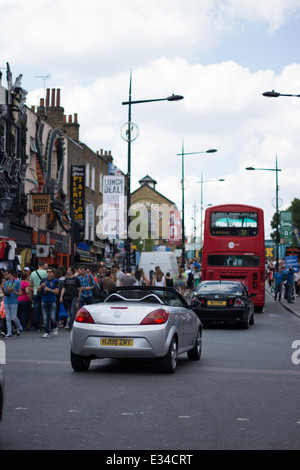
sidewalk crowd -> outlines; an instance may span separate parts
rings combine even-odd
[[[16,273],[11,269],[4,270],[0,268],[0,334],[6,338],[10,338],[15,333],[19,336],[25,331],[43,331],[42,338],[48,338],[51,333],[58,335],[58,325],[70,331],[72,328],[76,313],[84,305],[92,304],[95,300],[104,299],[115,286],[151,285],[156,286],[166,286],[175,287],[184,297],[190,297],[200,281],[200,264],[194,260],[190,260],[185,269],[179,267],[178,275],[173,277],[168,273],[163,273],[158,265],[147,277],[142,269],[137,269],[134,273],[121,270],[116,262],[111,268],[106,268],[101,262],[97,271],[84,266],[71,267],[67,268],[60,266],[56,269],[40,260],[37,268],[31,271],[29,267],[25,267],[23,271]]]
[[[300,316],[300,272],[293,268],[286,269],[284,260],[279,260],[279,266],[277,271],[276,268],[276,260],[269,260],[266,264],[266,286],[275,299],[273,300],[281,302],[283,298],[286,302],[283,303],[284,306],[298,316]]]

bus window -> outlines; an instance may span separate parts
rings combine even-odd
[[[211,235],[218,236],[236,236],[241,237],[258,236],[258,213],[254,212],[211,212],[211,218],[210,225]]]
[[[218,255],[212,254],[207,256],[207,262],[208,266],[224,266],[245,267],[256,267],[260,266],[260,257],[253,255]]]

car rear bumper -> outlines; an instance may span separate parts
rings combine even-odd
[[[247,318],[247,314],[244,310],[235,308],[230,309],[212,308],[202,308],[200,309],[193,309],[194,311],[202,322],[202,323],[219,322],[234,322],[241,323],[245,322]]]
[[[161,326],[144,326],[144,335],[141,333],[139,328],[129,327],[124,326],[118,327],[113,327],[102,325],[92,326],[79,324],[73,327],[71,334],[71,349],[73,353],[83,356],[95,358],[154,358],[161,357],[167,354],[166,339],[165,329]],[[102,338],[107,343],[112,343],[109,345],[101,345]],[[119,344],[114,346],[114,339],[120,339]],[[133,340],[131,345],[125,345],[130,341],[121,341],[123,340]]]

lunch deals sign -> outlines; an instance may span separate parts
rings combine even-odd
[[[124,196],[125,192],[125,177],[120,175],[105,175],[103,178],[103,189],[102,222],[103,220],[102,232],[107,236],[117,237],[121,238],[126,237],[125,215],[126,211],[125,198]]]

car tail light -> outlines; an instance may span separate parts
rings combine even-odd
[[[95,323],[92,317],[88,311],[84,308],[81,308],[77,313],[75,319],[76,322],[83,323],[93,324]]]
[[[162,324],[166,323],[169,317],[169,312],[163,309],[158,309],[151,312],[144,318],[140,324],[143,325],[149,325]]]
[[[235,300],[234,307],[240,307],[244,305],[243,301],[240,299],[238,298]]]

